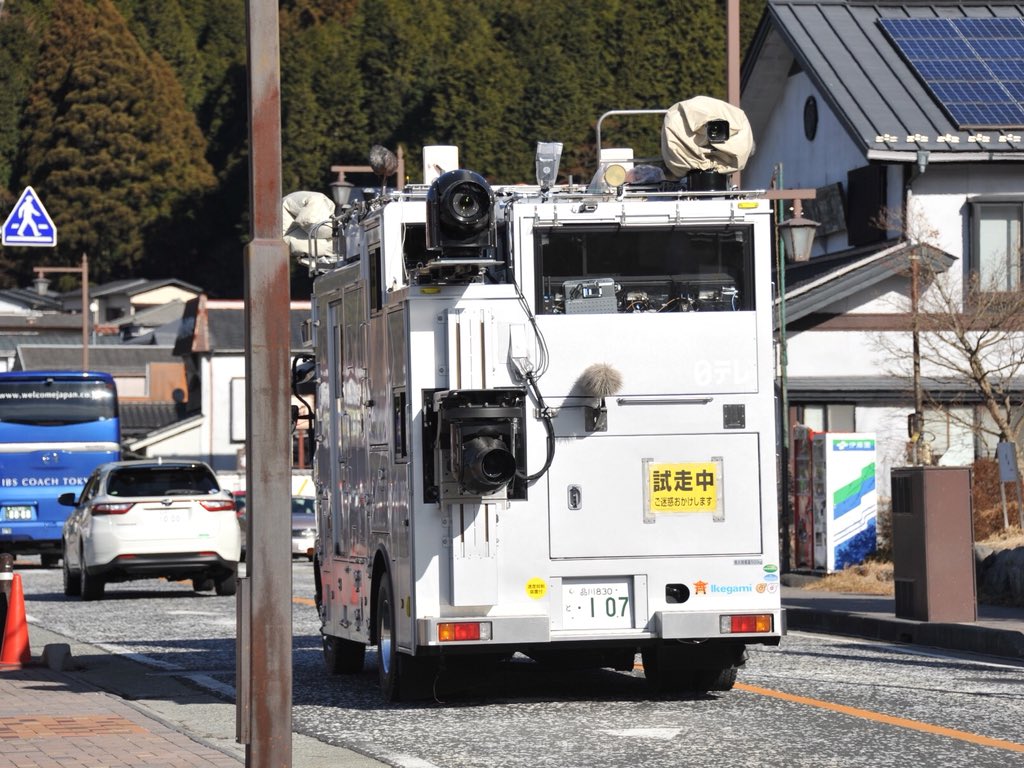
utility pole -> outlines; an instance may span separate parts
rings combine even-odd
[[[740,87],[740,0],[728,0],[727,5],[727,98],[729,103],[738,108],[741,106]],[[738,188],[742,186],[741,171],[737,170],[732,176],[732,184]]]
[[[245,249],[246,474],[248,499],[246,576],[239,580],[236,703],[238,741],[246,745],[246,765],[255,768],[289,768],[292,758],[292,594],[290,532],[290,394],[289,251],[283,239],[281,161],[280,74],[278,7],[277,0],[247,0],[251,240]]]
[[[48,273],[80,273],[81,277],[82,351],[82,371],[89,371],[89,343],[91,312],[89,304],[89,280],[88,259],[87,255],[83,253],[80,267],[33,267],[37,281],[42,281],[43,288],[39,292],[45,294],[45,286],[49,283],[44,276]],[[0,0],[0,11],[2,11],[2,0]]]
[[[910,256],[911,276],[910,296],[911,300],[912,358],[912,371],[914,410],[909,430],[911,442],[911,466],[921,466],[921,440],[923,432],[923,394],[921,376],[919,297],[919,274],[920,266],[919,247],[916,243],[911,246]]]

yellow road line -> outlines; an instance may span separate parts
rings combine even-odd
[[[736,689],[795,703],[803,704],[868,720],[931,734],[944,736],[979,745],[1017,752],[1024,752],[1024,744],[984,736],[972,733],[893,716],[807,697],[790,694],[774,690],[736,682]]]
[[[314,606],[315,604],[314,600],[309,598],[299,597],[293,596],[292,601],[293,603],[303,605]]]
[[[794,703],[801,704],[881,723],[935,735],[939,735],[983,746],[1024,753],[1024,744],[985,736],[876,712],[783,692],[742,683],[736,682],[733,688]],[[294,604],[315,605],[314,601],[308,598],[293,597]],[[642,664],[635,664],[634,669],[640,671],[644,670]]]

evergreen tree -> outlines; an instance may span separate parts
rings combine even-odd
[[[400,140],[416,146],[445,141],[434,133],[431,118],[430,97],[438,91],[438,77],[451,43],[453,16],[474,6],[469,0],[426,0],[414,3],[403,0],[377,0],[372,3],[361,1],[355,22],[361,30],[361,53],[359,68],[362,75],[364,99],[362,107],[367,121],[367,132],[372,142],[394,147]]]
[[[666,109],[678,102],[700,95],[724,99],[726,95],[726,19],[719,0],[635,0],[620,6],[617,33],[610,37],[609,47],[615,79],[615,92],[628,95],[632,102],[627,108]],[[660,132],[662,116],[656,115],[649,118],[633,117],[610,119],[605,124],[609,146],[631,146],[639,157],[660,158]]]
[[[197,43],[198,35],[193,25],[196,21],[179,0],[115,0],[118,6],[138,41],[147,52],[157,51],[171,66],[183,90],[188,108],[193,111],[203,98],[202,62],[199,56]],[[190,0],[183,0],[188,5]]]
[[[460,164],[502,183],[512,180],[531,181],[534,173],[523,160],[533,157],[532,149],[523,138],[522,126],[514,122],[526,86],[522,74],[510,52],[496,38],[492,22],[475,5],[459,7],[452,18],[450,43],[437,53],[442,57],[435,88],[430,96],[432,133],[436,143],[452,144],[460,147]],[[423,135],[424,143],[432,143],[430,133]]]
[[[726,0],[551,0],[374,0],[281,0],[282,191],[327,189],[332,164],[365,164],[371,144],[405,148],[407,177],[418,181],[423,144],[458,144],[462,163],[498,182],[533,181],[535,142],[551,140],[564,143],[560,179],[587,182],[596,168],[594,124],[608,109],[663,108],[700,93],[725,98]],[[19,0],[6,3],[0,19],[0,210],[7,211],[25,182],[34,184],[60,227],[57,260],[76,265],[83,249],[88,252],[100,278],[128,268],[147,277],[180,276],[202,285],[213,297],[242,295],[242,248],[248,237],[248,125],[245,0]],[[660,154],[660,116],[604,120],[603,146],[632,146],[640,158]],[[767,0],[741,0],[741,51],[746,52]],[[16,261],[16,274],[0,273],[0,283],[27,280],[35,249],[9,248],[0,257]]]
[[[59,233],[60,259],[69,263],[87,252],[98,280],[125,275],[141,260],[145,229],[172,215],[180,201],[188,199],[213,185],[214,177],[203,156],[203,141],[171,69],[158,53],[148,58],[110,0],[65,0],[54,7],[52,20],[42,43],[48,55],[41,58],[25,111],[26,130],[22,138],[25,178],[44,196]]]
[[[613,106],[609,93],[612,77],[605,47],[608,37],[615,32],[609,27],[608,18],[614,15],[618,3],[596,4],[581,0],[566,0],[557,6],[535,3],[528,0],[516,0],[499,6],[498,26],[519,70],[524,90],[510,121],[523,134],[524,156],[519,160],[525,180],[532,181],[535,174],[533,161],[536,141],[559,141],[563,143],[562,177],[572,176],[576,182],[585,180],[593,171],[592,129],[599,115]]]
[[[329,170],[332,163],[365,164],[367,152],[372,143],[368,135],[366,115],[362,109],[362,83],[358,70],[360,30],[351,20],[326,17],[314,23],[317,16],[307,9],[296,9],[281,16],[281,42],[283,187],[286,192],[303,189],[325,192],[333,177]]]

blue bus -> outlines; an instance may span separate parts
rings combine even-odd
[[[120,458],[120,431],[116,388],[112,375],[96,372],[36,371],[0,372],[0,551],[15,554],[39,554],[45,567],[54,567],[61,558],[63,524],[71,509],[57,504],[58,495],[67,492],[80,493],[88,476],[98,464]]]

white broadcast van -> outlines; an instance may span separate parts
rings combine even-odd
[[[780,601],[771,265],[773,229],[771,205],[756,192],[727,189],[727,173],[739,169],[752,147],[745,115],[725,103],[701,97],[664,110],[661,163],[633,160],[629,152],[600,150],[598,174],[586,184],[556,184],[558,145],[539,144],[537,185],[494,186],[469,169],[424,174],[424,183],[379,192],[344,207],[331,223],[336,233],[333,252],[304,259],[314,278],[308,341],[315,397],[316,593],[326,665],[332,673],[358,673],[367,647],[376,645],[381,691],[390,700],[430,696],[440,675],[467,656],[505,658],[517,652],[541,662],[632,670],[639,653],[645,675],[657,692],[729,690],[750,644],[776,645],[785,629]]]

